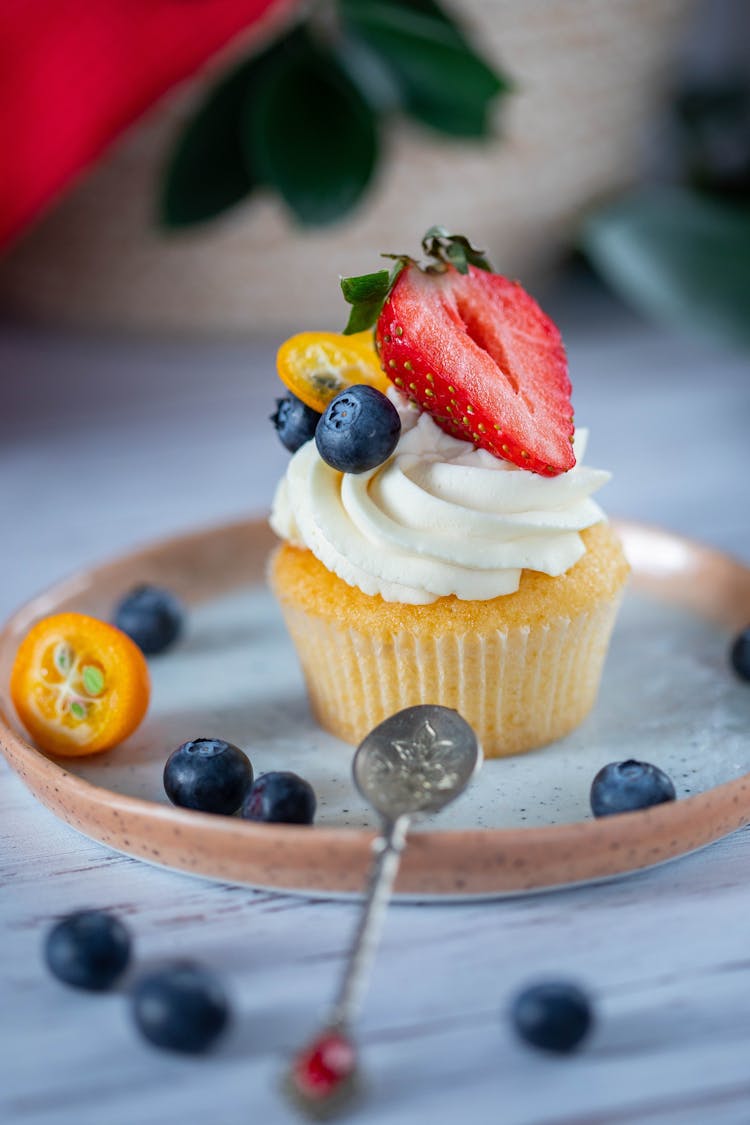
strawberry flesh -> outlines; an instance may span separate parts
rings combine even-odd
[[[572,443],[574,429],[566,355],[558,329],[518,283],[470,265],[465,276],[450,266],[443,273],[424,272],[412,263],[401,272],[377,321],[376,340],[384,370],[399,390],[428,412],[442,429],[524,469],[548,476],[558,475],[575,465]]]

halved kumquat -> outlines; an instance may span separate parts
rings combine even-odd
[[[304,332],[292,336],[281,345],[277,354],[277,368],[280,379],[293,394],[313,410],[322,413],[337,394],[355,384],[367,384],[385,392],[392,386],[381,367],[375,347],[372,329],[347,336],[333,332]]]
[[[40,750],[62,756],[78,757],[112,748],[133,733],[145,716],[150,696],[150,678],[145,658],[135,642],[114,626],[89,616],[76,613],[63,613],[44,618],[34,625],[19,646],[12,671],[10,687],[12,700],[21,720]]]

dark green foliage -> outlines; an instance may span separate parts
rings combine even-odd
[[[478,56],[454,20],[433,0],[337,0],[338,29],[318,26],[315,9],[306,23],[296,26],[261,54],[247,60],[214,88],[184,129],[168,162],[159,211],[163,224],[174,229],[211,219],[260,187],[277,192],[301,225],[322,225],[343,218],[359,203],[377,169],[381,119],[397,109],[446,134],[467,137],[488,136],[493,102],[511,86]]]
[[[682,185],[644,190],[610,204],[588,218],[583,229],[583,247],[594,266],[626,301],[655,319],[687,331],[699,332],[741,346],[750,347],[750,81],[729,77],[718,83],[695,85],[683,92],[675,103]]]

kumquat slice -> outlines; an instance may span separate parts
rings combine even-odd
[[[78,757],[112,748],[133,733],[146,714],[150,693],[150,678],[145,658],[135,643],[117,628],[97,619],[78,613],[63,613],[44,618],[35,624],[19,646],[11,675],[11,697],[20,718],[39,749],[60,756]]]
[[[347,336],[333,332],[303,332],[290,337],[280,348],[277,354],[277,368],[280,379],[293,394],[313,410],[322,413],[335,396],[352,385],[365,383],[385,392],[392,386],[381,367],[375,347],[372,329]]]

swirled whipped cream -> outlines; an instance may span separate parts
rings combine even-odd
[[[427,413],[421,412],[393,389],[389,394],[401,417],[402,430],[398,445],[389,459],[375,469],[356,475],[338,472],[322,460],[312,439],[295,453],[276,491],[270,521],[277,535],[295,545],[308,548],[332,573],[369,595],[379,595],[386,601],[425,605],[449,594],[464,600],[485,600],[517,591],[524,567],[557,577],[574,565],[586,551],[579,532],[607,518],[591,495],[609,479],[610,473],[581,465],[588,433],[578,429],[575,440],[576,467],[551,479],[527,471],[443,432]]]

